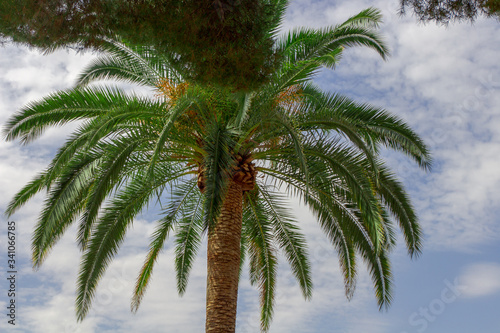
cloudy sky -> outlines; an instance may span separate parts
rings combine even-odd
[[[447,27],[417,24],[412,17],[401,18],[397,14],[397,0],[373,1],[292,1],[283,30],[298,26],[320,27],[339,23],[371,4],[380,8],[385,16],[382,29],[393,55],[385,62],[367,49],[349,50],[336,70],[322,72],[315,81],[325,89],[345,94],[357,100],[381,106],[402,117],[423,137],[431,148],[435,162],[432,172],[424,173],[402,156],[388,152],[385,156],[407,187],[419,214],[425,235],[423,256],[411,261],[402,245],[392,254],[395,282],[394,302],[388,311],[379,312],[369,277],[362,268],[354,298],[350,302],[345,299],[336,255],[308,211],[292,202],[308,240],[315,288],[312,301],[304,301],[284,261],[280,267],[277,299],[271,332],[466,333],[474,332],[498,333],[500,325],[500,204],[500,22],[481,18],[474,24],[453,24]],[[54,249],[42,268],[36,272],[32,271],[29,257],[31,233],[44,197],[39,195],[12,217],[17,227],[17,315],[15,327],[7,324],[6,236],[7,220],[3,214],[0,234],[1,256],[0,306],[1,310],[0,332],[200,332],[204,331],[205,283],[205,251],[201,251],[192,273],[186,294],[181,299],[176,293],[172,250],[168,245],[156,267],[151,285],[138,313],[133,315],[129,310],[134,281],[142,263],[156,214],[151,212],[138,217],[118,255],[102,280],[90,315],[81,323],[76,323],[74,305],[76,279],[80,254],[75,243],[75,229],[69,230]],[[9,46],[0,48],[0,123],[4,124],[7,118],[24,104],[56,90],[70,87],[79,71],[92,58],[92,54],[76,55],[71,52],[60,52],[46,56],[30,50]],[[17,142],[0,142],[0,213],[4,212],[10,198],[39,171],[45,167],[70,130],[69,126],[50,130],[38,141],[24,148]],[[258,332],[258,293],[243,276],[240,286],[237,332]]]

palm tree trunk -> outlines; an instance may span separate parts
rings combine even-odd
[[[206,332],[229,333],[235,333],[237,300],[240,257],[240,243],[242,223],[242,199],[243,191],[241,186],[230,180],[224,203],[216,225],[209,231],[208,238],[207,263],[207,294],[206,317]]]

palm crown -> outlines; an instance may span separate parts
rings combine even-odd
[[[369,105],[356,103],[343,96],[323,92],[309,81],[319,68],[336,66],[345,47],[364,45],[376,50],[384,58],[388,51],[375,30],[381,18],[377,10],[367,9],[338,26],[320,30],[298,29],[276,39],[275,50],[282,64],[269,83],[252,92],[233,92],[208,86],[200,87],[183,80],[183,68],[176,67],[171,59],[148,47],[132,48],[115,41],[106,41],[106,54],[98,58],[81,74],[75,88],[55,93],[22,109],[8,121],[5,131],[7,140],[20,139],[24,144],[34,140],[48,127],[79,120],[80,126],[59,150],[49,166],[15,196],[7,211],[13,213],[39,191],[49,190],[34,233],[32,249],[34,267],[39,267],[68,226],[78,220],[78,241],[83,253],[78,281],[77,315],[80,320],[87,314],[99,280],[121,244],[135,216],[156,198],[166,204],[150,241],[149,251],[135,287],[132,309],[137,310],[151,276],[154,264],[169,235],[175,233],[177,285],[180,294],[185,292],[190,269],[205,233],[209,235],[208,263],[207,331],[224,332],[210,323],[220,296],[220,289],[237,288],[240,265],[248,259],[251,280],[261,291],[261,322],[263,330],[268,330],[272,316],[277,266],[277,250],[282,249],[305,298],[312,295],[312,282],[305,238],[286,206],[284,192],[300,197],[315,215],[321,227],[338,252],[348,298],[354,291],[358,255],[364,260],[372,277],[379,307],[387,306],[391,299],[391,273],[388,254],[395,243],[395,222],[400,226],[411,257],[421,251],[421,234],[416,215],[402,185],[377,154],[382,146],[405,153],[425,170],[430,166],[429,152],[421,139],[403,121],[383,110]],[[127,81],[154,88],[155,96],[142,97],[124,93],[121,89],[90,84],[103,79]],[[218,266],[218,260],[227,255],[230,266]],[[231,286],[217,286],[221,280],[236,280]],[[237,301],[233,294],[234,315]]]

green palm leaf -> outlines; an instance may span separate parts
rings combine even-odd
[[[153,183],[147,180],[143,173],[140,173],[122,190],[116,195],[108,207],[106,207],[102,217],[98,222],[92,234],[87,247],[83,255],[78,278],[78,286],[76,304],[78,320],[82,320],[88,312],[98,281],[102,277],[107,266],[112,258],[116,253],[125,236],[126,229],[132,221],[135,215],[138,214],[157,192],[161,192],[166,184],[177,179],[182,176],[181,172],[171,174],[170,170],[158,170],[158,174],[163,176]]]
[[[205,199],[198,191],[194,190],[195,184],[193,184],[192,190],[189,194],[189,200],[183,212],[183,216],[179,221],[176,231],[176,259],[175,257],[177,280],[177,288],[180,295],[185,293],[187,286],[191,269],[202,240],[203,226],[203,204]]]
[[[131,307],[133,312],[137,311],[144,295],[152,274],[153,268],[155,263],[168,235],[175,225],[183,211],[184,210],[190,211],[190,207],[186,209],[185,207],[190,201],[194,188],[196,184],[192,182],[187,182],[180,186],[179,185],[179,190],[175,195],[169,208],[166,209],[164,217],[158,221],[158,225],[151,238],[150,249],[147,256],[136,283],[134,294]],[[194,248],[194,244],[189,244],[185,246],[190,249]],[[187,266],[191,267],[188,263]]]
[[[257,284],[260,290],[261,318],[261,330],[267,331],[271,322],[274,310],[275,287],[275,283],[277,271],[277,264],[276,251],[273,246],[271,241],[272,237],[272,228],[263,208],[259,203],[254,201],[250,196],[247,196],[247,206],[244,212],[244,217],[245,225],[244,230],[247,238],[250,263],[250,276],[252,284]]]
[[[269,190],[266,187],[262,186],[258,188],[261,196],[261,204],[273,227],[273,231],[274,237],[284,252],[286,257],[306,299],[312,298],[312,289],[311,266],[308,257],[306,241],[304,236],[300,233],[297,220],[296,222],[289,212],[291,210],[284,207],[285,203],[285,199],[278,194]]]

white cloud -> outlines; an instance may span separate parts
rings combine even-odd
[[[74,51],[59,51],[48,55],[42,56],[39,52],[20,47],[8,46],[0,49],[2,56],[0,59],[0,65],[2,69],[2,74],[0,82],[0,91],[2,92],[0,120],[3,122],[6,116],[12,113],[26,103],[40,98],[44,96],[48,93],[60,89],[66,89],[74,84],[74,81],[84,65],[86,65],[93,56],[92,54],[88,53],[76,55]]]
[[[466,297],[478,297],[494,295],[500,292],[500,263],[490,263],[478,263],[467,266],[463,271],[459,278],[460,284],[462,285],[463,295]]]

